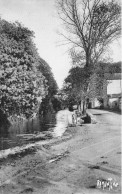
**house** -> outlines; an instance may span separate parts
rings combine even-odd
[[[114,76],[114,78],[110,80],[109,81],[109,82],[107,86],[107,105],[109,108],[116,109],[121,109],[120,102],[121,104],[121,89],[122,83],[121,74],[116,75],[118,76]]]
[[[100,106],[105,108],[120,109],[121,107],[121,93],[122,79],[121,66],[121,62],[117,62],[119,63],[108,63],[110,64],[103,63],[99,64],[98,69],[93,74],[91,77],[91,80],[89,86],[89,107],[93,108],[100,107]]]

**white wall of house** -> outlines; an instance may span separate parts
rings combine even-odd
[[[107,89],[107,94],[109,95],[113,94],[117,94],[121,93],[122,80],[108,80],[109,84],[108,82]]]

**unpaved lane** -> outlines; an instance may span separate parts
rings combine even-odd
[[[71,189],[70,193],[100,193],[100,192],[107,193],[120,193],[121,175],[121,140],[120,115],[118,114],[107,112],[109,111],[90,110],[95,116],[99,123],[95,124],[82,126],[81,128],[77,128],[77,134],[70,142],[66,142],[60,145],[56,146],[54,144],[53,148],[54,150],[67,149],[71,152],[68,158],[64,160],[59,162],[57,169],[59,172],[55,175],[54,171],[52,171],[53,176],[58,180],[62,182],[62,181],[68,184]],[[112,178],[112,180],[116,180],[119,184],[118,190],[112,190],[108,191],[108,189],[104,191],[100,188],[99,190],[95,188],[97,182],[100,178],[107,180],[108,178]],[[73,188],[70,186],[74,186]]]
[[[92,110],[92,113],[99,114],[94,116],[99,117],[97,124],[89,124],[81,126],[73,127],[68,128],[64,135],[72,135],[72,138],[62,141],[59,137],[59,141],[48,144],[43,151],[39,145],[35,153],[31,154],[17,160],[11,160],[7,165],[3,164],[0,171],[5,176],[9,178],[7,182],[0,188],[0,193],[5,194],[13,194],[11,193],[20,194],[26,194],[30,193],[37,194],[87,194],[91,193],[95,194],[104,193],[116,193],[120,194],[120,178],[120,161],[121,156],[120,141],[120,121],[120,115],[113,113],[105,112],[102,115],[102,112],[98,110]],[[117,190],[113,189],[110,190],[106,189],[104,190],[96,188],[97,180],[101,179],[105,179],[111,178],[119,183]],[[113,118],[114,114],[115,114],[114,120]]]

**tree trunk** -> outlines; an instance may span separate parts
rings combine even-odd
[[[82,112],[85,116],[86,112],[86,107],[87,109],[86,105],[86,101],[84,99],[83,104],[83,112]]]

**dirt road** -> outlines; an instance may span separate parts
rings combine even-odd
[[[100,110],[88,110],[93,114],[97,121],[97,124],[85,124],[81,126],[73,127],[69,127],[63,136],[49,142],[42,146],[38,146],[29,151],[31,152],[22,156],[10,157],[5,161],[1,161],[0,176],[0,194],[31,194],[29,193],[38,194],[82,194],[117,193],[121,193],[121,187],[120,183],[121,175],[121,140],[120,115],[118,114]],[[104,191],[103,186],[99,186],[101,182],[105,183],[104,186]],[[109,182],[111,186],[106,187],[106,182]]]

